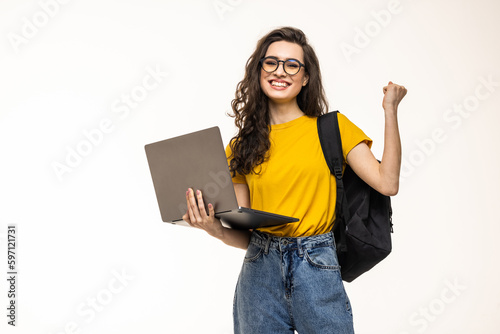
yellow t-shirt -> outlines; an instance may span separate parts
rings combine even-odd
[[[249,186],[251,208],[283,215],[299,218],[300,222],[270,227],[260,228],[259,231],[278,236],[301,237],[330,232],[335,216],[336,190],[336,182],[327,165],[320,143],[317,128],[317,117],[303,116],[286,123],[271,125],[269,159],[255,169],[261,174],[252,173],[244,175],[238,174],[233,178],[233,183],[245,183]],[[351,149],[364,140],[371,148],[372,141],[355,125],[339,112],[338,116],[344,160]],[[225,150],[229,161],[232,152],[229,144]]]

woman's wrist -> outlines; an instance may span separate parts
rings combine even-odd
[[[250,237],[251,233],[249,230],[240,230],[223,227],[220,232],[220,234],[213,236],[220,240],[227,245],[234,247],[243,249],[247,249],[250,241]]]
[[[388,117],[397,117],[397,106],[392,106],[388,107],[384,107],[385,116]]]

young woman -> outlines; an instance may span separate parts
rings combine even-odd
[[[249,231],[227,229],[215,218],[213,205],[209,203],[207,215],[201,191],[190,189],[185,193],[189,211],[182,218],[194,227],[200,228],[229,245],[247,250],[234,297],[234,333],[302,333],[353,333],[352,311],[341,279],[332,230],[335,218],[336,183],[325,161],[319,140],[316,123],[317,117],[329,110],[324,94],[318,60],[302,31],[287,26],[270,32],[259,41],[256,49],[248,61],[244,78],[238,85],[232,107],[238,132],[226,149],[234,186],[239,205],[299,218],[301,222]],[[345,160],[362,179],[381,193],[394,196],[398,191],[401,160],[401,148],[397,119],[398,104],[406,94],[406,88],[389,82],[383,89],[384,96],[382,104],[385,114],[385,132],[383,157],[380,164],[370,151],[371,140],[343,115],[339,114],[339,123]]]

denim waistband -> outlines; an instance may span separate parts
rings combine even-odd
[[[333,232],[317,235],[302,237],[278,237],[255,230],[252,234],[250,242],[258,246],[265,248],[267,254],[268,249],[278,249],[282,251],[290,250],[294,250],[296,249],[300,251],[304,249],[311,249],[317,247],[321,247],[330,246],[335,247],[335,242]]]

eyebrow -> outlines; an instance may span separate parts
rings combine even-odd
[[[271,55],[267,56],[263,57],[266,58],[267,58],[271,57],[279,60],[285,60],[283,61],[292,60],[298,61],[303,63],[303,61],[298,60],[300,59],[294,58],[288,58],[282,59],[278,57]]]

